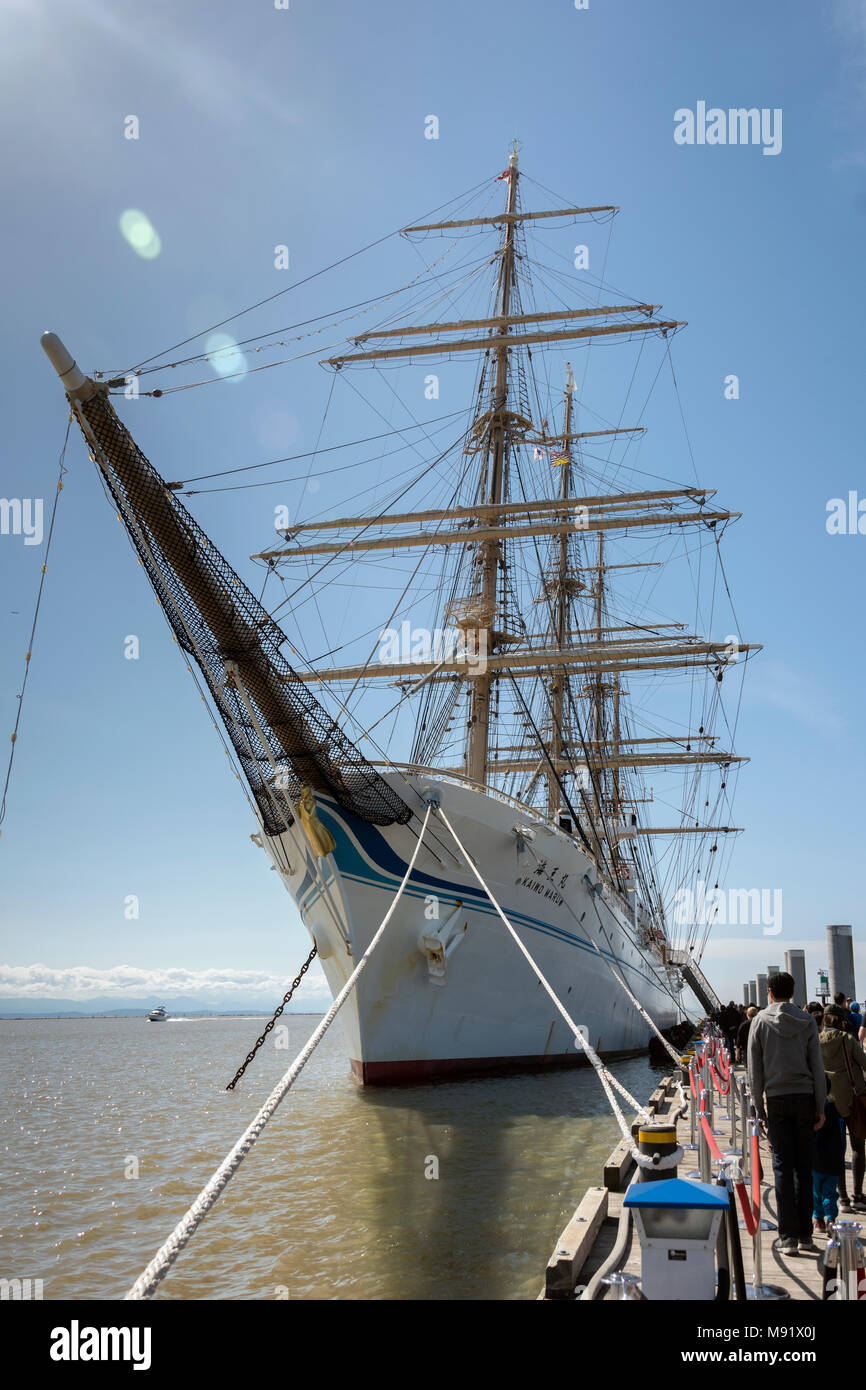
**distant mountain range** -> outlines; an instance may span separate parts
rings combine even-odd
[[[206,1001],[194,996],[173,998],[153,996],[136,1001],[127,998],[98,997],[87,1000],[67,1000],[48,998],[18,997],[0,997],[0,1018],[57,1018],[142,1016],[162,1003],[171,1015],[242,1015],[258,1014],[269,1017],[272,1010],[262,1010],[260,999],[247,1005],[242,998]],[[290,1009],[286,1012],[307,1012],[310,1010]]]

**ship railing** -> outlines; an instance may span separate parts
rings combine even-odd
[[[485,794],[520,811],[520,813],[534,820],[547,832],[557,834],[587,853],[586,849],[577,838],[571,835],[545,817],[538,809],[527,805],[515,797],[494,786],[480,782],[456,771],[420,764],[370,760],[371,766],[390,770],[398,773],[431,778],[462,785],[479,794]]]

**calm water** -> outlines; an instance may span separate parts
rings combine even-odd
[[[598,1082],[591,1070],[361,1092],[350,1078],[339,1023],[331,1031],[156,1296],[177,1299],[234,1298],[353,1299],[534,1299],[555,1241],[586,1184],[599,1182],[602,1163],[620,1136]],[[266,1044],[235,1094],[223,1091],[265,1020],[200,1019],[153,1025],[142,1019],[0,1021],[3,1075],[0,1156],[0,1277],[44,1279],[44,1298],[117,1299],[125,1293],[248,1123],[317,1020],[297,1015],[289,1018],[289,1051]],[[614,1070],[639,1100],[647,1098],[657,1079],[647,1060],[620,1063]],[[438,1157],[439,1180],[424,1178],[430,1155]],[[130,1155],[139,1161],[139,1177],[129,1179]]]

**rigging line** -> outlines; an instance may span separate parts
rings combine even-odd
[[[235,347],[244,347],[280,333],[291,333],[294,329],[307,327],[323,320],[332,320],[331,326],[336,327],[347,320],[345,316],[356,317],[361,315],[352,311],[374,308],[387,300],[409,291],[419,282],[421,276],[417,275],[406,284],[336,310],[327,312],[302,321],[262,332],[236,342]],[[201,352],[166,363],[161,363],[135,371],[135,375],[140,376],[188,365],[205,359],[209,354]],[[434,274],[432,269],[445,255],[438,258],[427,267],[431,279],[438,280],[455,274],[464,268],[462,263],[445,272]],[[94,373],[95,377],[115,376],[121,373],[109,372]],[[478,257],[473,263],[480,270],[480,264],[487,257]],[[286,345],[278,342],[265,345],[262,348]],[[301,334],[298,338],[308,336],[313,334]],[[468,279],[472,271],[463,277]]]
[[[699,483],[698,475],[690,438],[686,422],[670,348],[670,341],[666,336],[665,341],[666,354],[669,364],[681,420],[695,479]]]
[[[133,528],[141,545],[161,583],[168,593],[162,568],[155,559],[152,548],[143,533],[142,525],[138,518],[130,512],[128,503],[111,495],[100,465],[97,465],[97,474],[106,497],[113,506],[121,521],[119,509],[131,517],[127,533],[130,544],[135,548],[135,541],[130,532]],[[217,709],[222,704],[230,721],[245,744],[253,768],[258,768],[260,762],[250,745],[248,736],[242,722],[234,714],[230,705],[217,687],[213,687],[208,683],[214,705]],[[293,822],[291,807],[287,793],[282,792],[285,808],[275,799],[265,777],[260,777],[262,791],[267,797],[276,818],[282,819],[287,830]],[[190,644],[190,650],[202,669],[206,666],[201,648],[176,600],[169,595],[171,604]],[[180,647],[164,603],[158,603],[172,635],[172,641]],[[202,699],[220,739],[226,747],[222,732],[214,719],[210,705],[202,693]],[[271,752],[266,741],[261,738],[261,743],[267,758],[273,763]],[[185,660],[187,668],[201,694],[201,688],[189,662]],[[249,796],[241,783],[246,799],[251,805]]]
[[[149,357],[143,359],[128,370],[133,371],[203,336],[288,293],[359,256],[399,234],[402,228],[395,228],[367,245],[344,256],[327,266],[237,312]],[[488,183],[486,177],[464,194],[458,195],[435,208],[419,215],[423,218],[429,217],[462,198],[470,196]]]
[[[304,480],[300,474],[280,479],[271,479],[261,482],[229,485],[207,489],[182,489],[180,495],[186,496],[209,495],[245,490],[250,490],[296,483]],[[318,470],[316,477],[320,478],[347,471],[355,470],[382,459],[402,454],[409,445],[405,442],[396,449],[385,451],[373,456],[347,464],[324,470]],[[442,432],[447,426],[441,425],[438,429],[432,430],[431,435],[427,437],[429,442],[433,444],[433,437]],[[466,412],[458,411],[454,415],[462,415]],[[319,454],[324,454],[328,449],[321,449]]]
[[[337,376],[333,376],[331,382],[319,427],[313,451],[309,455],[309,461],[307,474],[305,478],[298,480],[308,484],[312,472],[313,464],[319,453],[319,448],[320,442],[325,426],[330,408]]]
[[[729,586],[720,547],[721,537],[720,533],[714,536],[721,573],[726,593],[729,600],[734,621],[739,631],[740,627],[731,592]]]
[[[629,1144],[633,1144],[631,1132],[611,1089],[615,1087],[640,1116],[648,1115],[645,1105],[641,1106],[602,1062],[597,1053],[575,1024],[540,969],[537,963],[522,941],[454,829],[441,805],[437,811],[461,852],[464,861],[480,884],[515,943],[571,1032],[576,1046],[580,1047],[594,1067],[612,1107],[623,1135]]]
[[[267,343],[262,342],[254,349],[256,353],[275,349],[279,347],[287,347],[290,343],[320,335],[326,327],[341,328],[348,323],[371,310],[367,309],[326,324],[320,328],[290,337],[286,340],[281,339]],[[223,354],[233,351],[244,344],[237,344],[196,355],[185,360],[181,365],[214,359]],[[395,297],[407,291],[417,282],[421,280],[421,272],[410,283],[381,296],[371,306],[373,310],[377,309],[379,302]],[[437,303],[445,296],[442,290],[435,294],[431,294],[415,302],[418,307],[422,308],[428,304],[433,305]],[[472,266],[457,283],[456,288],[480,273],[480,267],[473,261]],[[411,311],[411,304],[403,308],[395,307],[392,314],[386,316],[384,324],[392,323],[395,317]],[[433,274],[433,266],[437,265],[448,253],[447,249],[428,269],[431,280],[437,280],[445,277]],[[341,341],[353,344],[363,340],[367,335],[356,336],[350,333],[345,335]],[[262,334],[243,341],[247,344],[256,343],[260,337],[269,337],[271,334]],[[148,369],[150,371],[163,370],[162,366]],[[174,367],[179,364],[171,363],[163,366]],[[376,337],[378,328],[370,331]],[[460,264],[455,270],[464,268]]]
[[[586,836],[580,823],[579,817],[571,805],[559,770],[555,768],[540,733],[523,701],[523,697],[516,682],[512,676],[512,683],[529,721],[532,725],[541,749],[552,771],[583,841],[589,851],[593,853],[589,840]],[[553,710],[549,695],[540,679],[537,684],[540,688],[539,700],[553,721]],[[579,779],[578,788],[584,809],[592,825],[592,815],[587,790]],[[527,495],[517,453],[515,457],[515,470],[522,495],[525,500]],[[543,575],[544,569],[541,559],[537,537],[533,537],[532,542],[536,557],[537,568]],[[554,621],[554,609],[552,596],[547,595],[548,619],[551,629]],[[579,721],[577,721],[578,734],[588,760],[588,755]],[[561,726],[561,721],[557,721],[557,732],[562,740],[564,731]],[[523,623],[515,593],[514,598],[515,606]],[[570,685],[566,684],[566,688],[570,691]]]
[[[359,389],[352,381],[350,377],[346,375],[343,379],[368,408],[370,409],[383,420],[390,424],[386,417],[371,401],[367,399]],[[404,408],[412,420],[413,424],[400,427],[395,427],[395,433],[400,433],[404,429],[408,430],[414,427],[424,428],[423,422],[417,422],[408,407],[404,405]],[[411,441],[407,441],[406,447],[415,451],[419,458],[421,457],[417,444]],[[399,404],[403,404],[393,386],[382,377],[382,379],[389,387]],[[428,443],[432,442],[428,436]],[[462,414],[465,412],[458,412]]]
[[[386,627],[390,627],[411,584],[418,573],[422,563],[426,560],[432,540],[423,549],[417,563],[411,573],[387,620]],[[468,460],[458,479],[449,499],[449,508],[466,478],[472,463]],[[351,700],[360,683],[361,677],[358,677],[346,697],[346,705]],[[444,517],[435,527],[434,534],[446,523]],[[365,667],[369,665],[375,651],[375,645],[365,663]]]
[[[289,456],[285,456],[257,464],[241,466],[204,475],[198,475],[183,480],[184,489],[191,482],[211,479],[259,469],[287,462],[303,460],[312,457],[316,454],[324,454],[390,437],[402,433],[401,429],[396,429],[311,451],[307,451]],[[402,429],[423,428],[425,423],[429,425],[451,419],[465,412],[457,410],[431,419],[413,426],[403,426]]]
[[[593,810],[590,805],[588,791],[579,780],[578,787],[583,805],[600,843],[603,838],[606,843],[610,843],[609,829],[603,808],[603,796],[604,786],[599,768],[591,769],[591,762],[581,722],[578,715],[570,682],[566,680],[565,691],[571,708],[572,720],[576,729],[590,775],[595,798],[598,803],[601,826],[601,836],[595,822]],[[578,827],[579,820],[566,796],[559,772],[555,769],[547,751],[542,744],[544,753]],[[541,736],[524,704],[522,695],[516,681],[511,677],[512,683],[530,722],[533,726],[540,744]],[[527,495],[519,465],[519,454],[515,460],[515,468],[522,495]],[[536,554],[536,562],[542,570],[537,538],[533,538],[533,544]],[[548,598],[548,620],[553,623],[553,610],[552,599]],[[541,702],[547,704],[549,699],[540,680]],[[598,866],[599,874],[603,872],[606,866],[603,862]],[[561,726],[561,721],[557,721],[559,725],[558,731],[561,738],[564,732]],[[589,848],[589,842],[584,836],[581,827],[581,836]],[[552,719],[552,704],[549,711]]]
[[[608,231],[598,291],[598,302],[601,296],[612,236],[613,218],[608,221]],[[591,339],[588,345],[589,349],[584,360],[580,391],[581,399],[585,388],[588,371],[591,359],[591,350],[595,341]],[[631,388],[631,383],[620,416],[621,421]],[[641,342],[641,348],[638,354],[637,362],[639,362],[643,344]],[[638,368],[635,364],[635,373]]]
[[[536,736],[539,748],[555,778],[575,825],[577,831],[587,851],[594,859],[595,855],[589,839],[584,831],[578,814],[573,807],[559,772],[556,768],[545,745],[539,730],[524,700],[517,682],[509,671],[509,677],[522,707],[527,720]],[[602,866],[597,866],[600,872]]]
[[[325,346],[319,345],[305,352],[297,353],[289,357],[255,367],[248,367],[244,357],[244,366],[239,370],[173,386],[140,392],[140,396],[158,398],[206,385],[241,379],[246,376],[276,367],[318,356],[320,352],[326,353],[338,350],[347,342],[352,342],[345,335]],[[188,360],[192,362],[207,361],[225,354],[231,349],[223,348]],[[130,371],[125,374],[128,378],[135,375],[135,371]],[[270,347],[282,345],[278,343],[265,346]],[[311,337],[311,333],[298,337]],[[168,368],[172,364],[163,364]]]
[[[589,937],[590,943],[641,1014],[650,1025],[673,1057],[679,1064],[680,1054],[675,1053],[655,1023],[636,998],[624,980],[596,943]],[[617,925],[649,968],[657,982],[669,996],[679,1012],[679,1003],[669,983],[662,980],[657,968],[649,958],[641,951],[640,947],[621,921]],[[592,904],[598,921],[599,928],[607,942],[611,957],[616,960],[624,973],[627,968],[637,972],[638,967],[626,965],[617,955],[607,930],[603,924],[594,891],[591,895]],[[564,905],[578,927],[582,928],[582,920],[578,918],[568,899],[564,899]],[[541,871],[555,887],[555,876],[544,867]],[[538,865],[547,862],[541,860],[530,844],[530,852]]]
[[[307,475],[305,480],[305,490],[309,480],[314,461],[318,451],[319,445],[329,412],[336,382],[336,374],[332,378],[330,387],[324,408],[313,452],[310,458]],[[326,643],[328,639],[327,629],[319,605],[317,592],[313,589],[312,595],[314,605],[322,630]],[[299,503],[299,512],[301,504]]]
[[[455,285],[442,290],[441,297],[458,313],[458,306],[454,303],[453,295],[457,288],[468,280],[480,275],[482,270],[491,264],[493,258],[486,254],[479,258],[475,258],[470,264],[473,268],[470,273]],[[418,243],[409,238],[410,243],[421,261],[428,275],[436,261],[427,263]],[[457,241],[451,243],[452,249]],[[488,198],[488,205],[492,198]]]
[[[562,195],[544,185],[534,177],[521,170],[521,179],[537,187],[558,201],[565,203],[567,209],[574,204],[564,195]],[[597,221],[599,225],[603,225],[612,221],[617,214],[617,210],[611,210],[607,216],[597,218],[592,214],[592,220]]]
[[[361,536],[376,523],[370,521],[366,526],[360,529],[355,537],[345,543],[341,550],[335,553],[312,574],[300,584],[272,611],[271,618],[281,608],[289,603],[333,562],[347,553],[351,556],[352,543]],[[472,428],[471,423],[438,457],[428,464],[424,463],[424,471],[434,468],[455,448],[464,441]],[[397,501],[409,491],[419,479],[416,475],[394,500]],[[422,559],[426,554],[426,547]]]
[[[633,302],[638,302],[638,297],[632,296],[626,291],[616,286],[611,282],[604,283],[590,273],[584,277],[578,277],[574,276],[566,277],[554,267],[539,261],[538,265],[554,274],[558,273],[564,280],[569,279],[573,283],[581,284],[586,283],[591,284],[592,289],[609,290]],[[543,237],[535,229],[532,234],[534,241],[568,264],[573,273],[574,267],[572,258],[566,255],[545,241]]]
[[[66,431],[58,462],[58,478],[49,525],[44,558],[42,566],[28,644],[25,659],[24,673],[20,691],[17,697],[18,706],[13,730],[10,740],[11,745],[2,795],[0,799],[0,824],[5,819],[7,795],[11,779],[25,692],[29,676],[32,653],[38,619],[40,610],[60,493],[63,489],[63,476],[67,470],[64,461],[73,417],[70,413],[67,423]]]

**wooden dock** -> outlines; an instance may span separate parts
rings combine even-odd
[[[633,1221],[623,1218],[624,1194],[635,1173],[635,1162],[624,1140],[612,1153],[603,1170],[600,1186],[588,1188],[573,1216],[562,1233],[549,1262],[540,1300],[578,1300],[585,1289],[592,1291],[592,1281],[617,1250],[613,1268],[640,1276],[641,1252]],[[760,1232],[762,1285],[783,1289],[793,1301],[821,1301],[823,1284],[821,1255],[782,1256],[772,1250],[777,1221],[771,1157],[767,1141],[761,1138],[760,1149],[763,1180],[761,1184],[761,1218],[772,1222],[774,1229]],[[679,1094],[673,1078],[666,1078],[654,1093],[648,1107],[658,1122],[675,1116],[680,1107]],[[732,1142],[731,1123],[723,1103],[717,1098],[713,1123],[720,1152],[740,1147]],[[753,1284],[753,1240],[741,1226],[740,1233],[746,1284]],[[698,1168],[698,1153],[686,1150],[677,1175],[683,1179]],[[677,1140],[682,1147],[690,1140],[690,1123],[688,1114],[677,1123]],[[816,1232],[813,1238],[822,1253],[828,1237]],[[592,1296],[598,1300],[607,1296],[608,1287],[600,1284]],[[736,1129],[739,1141],[740,1124],[737,1116]]]

